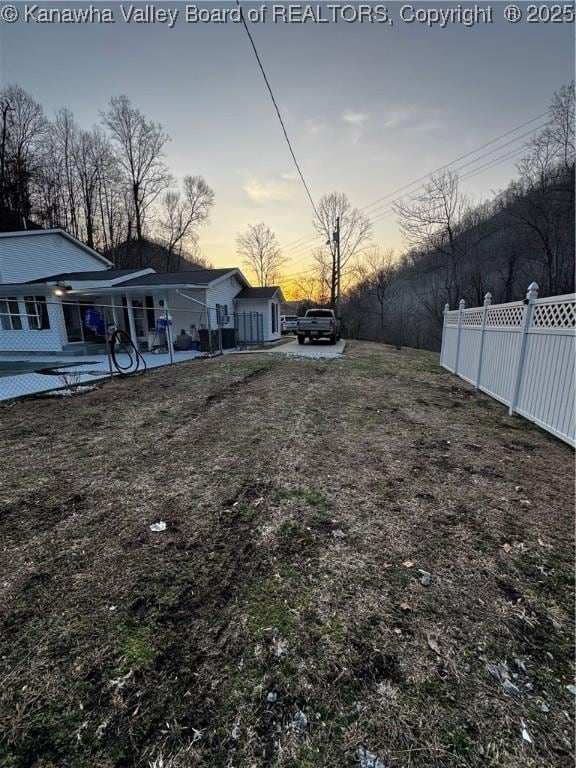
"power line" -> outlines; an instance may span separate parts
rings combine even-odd
[[[476,168],[474,168],[458,179],[461,181],[465,181],[510,159],[514,157],[518,157],[524,151],[524,147],[516,147],[506,153],[483,164]],[[395,213],[394,209],[392,208],[387,211],[383,212],[383,214],[372,220],[374,223]]]
[[[523,139],[541,129],[545,124],[537,126],[507,142],[484,153],[461,165],[454,169],[457,172],[473,164],[482,159],[500,151],[502,149]],[[472,151],[461,156],[450,163],[444,165],[415,181],[398,189],[407,190],[419,181],[429,178],[431,174],[438,172],[439,170],[448,168],[455,163],[477,152],[487,146],[511,134],[514,130],[518,130],[526,125],[526,123],[521,125],[497,138],[490,141]],[[403,196],[400,195],[377,207],[369,214],[367,214],[369,218],[379,210],[400,200]],[[309,236],[310,244],[304,243],[296,248],[291,254],[295,256],[309,248],[315,236]],[[511,155],[524,150],[524,145],[517,147],[509,154]],[[420,186],[413,190],[411,194],[417,193],[420,189],[424,188],[425,184],[420,184]],[[371,220],[373,224],[385,217],[378,214],[377,218]],[[462,180],[472,177],[467,174],[459,179]],[[390,210],[382,212],[386,215],[394,211]],[[385,197],[390,197],[395,193],[391,193]],[[484,167],[479,166],[478,171]],[[368,206],[360,210],[365,210]],[[527,122],[534,122],[534,120]]]
[[[527,136],[532,134],[544,126],[537,126],[537,127],[491,150],[456,168],[455,170],[459,171],[465,168],[481,159],[489,156],[512,144],[514,144]],[[379,213],[376,219],[370,217],[382,208],[392,204],[401,198],[401,196],[390,200],[385,204],[378,207],[371,212],[369,217],[373,223],[382,219]],[[309,237],[310,244],[304,243],[293,251],[294,256],[304,251],[311,246],[313,239]],[[516,147],[509,155],[515,154],[524,149],[523,145],[521,148]],[[413,190],[413,194],[417,192],[425,186],[424,183],[417,188]],[[471,177],[469,175],[465,175],[459,180],[464,180]],[[407,189],[415,183],[414,181],[411,185],[405,185],[404,189]],[[383,212],[387,214],[393,211],[391,209]],[[483,147],[479,147],[474,151],[476,152]],[[448,167],[452,164],[448,164],[443,167]],[[453,163],[458,162],[456,159]],[[425,179],[430,177],[424,176]],[[481,169],[483,165],[478,168]],[[468,152],[466,156],[469,156]],[[465,156],[461,156],[460,159]],[[494,143],[493,141],[489,143]]]
[[[290,140],[280,111],[260,57],[253,38],[247,24],[241,7],[240,0],[235,0],[240,11],[240,17],[250,42],[264,80],[267,87],[281,126],[292,157],[293,161],[314,211],[316,218],[320,219],[318,212],[306,181],[304,177],[294,151]]]
[[[457,172],[478,161],[502,149],[523,139],[544,127],[545,124],[542,124],[501,145],[490,150],[461,165],[454,169]],[[376,208],[367,215],[371,215],[381,208],[386,206],[388,202]],[[438,169],[429,175],[423,178],[429,178],[434,173],[436,173],[442,169]],[[415,192],[424,187],[426,185],[421,185],[413,192]],[[453,162],[457,162],[467,156],[464,156]],[[452,163],[442,168],[443,169],[447,168],[454,163]],[[392,202],[393,202],[400,198],[394,198]],[[524,150],[524,145],[520,148]]]
[[[433,174],[445,169],[495,143],[544,117],[549,114],[549,110],[546,111],[518,125],[513,128],[468,152],[461,155],[449,163],[442,165],[413,181],[362,207],[359,211],[364,211],[393,196],[408,189],[418,183],[427,179]],[[311,241],[319,235],[308,235],[291,242],[284,248],[284,252],[292,250],[297,253],[301,248],[306,247],[306,242],[298,245],[302,240],[307,241]],[[512,143],[544,126],[538,126],[529,131],[521,137],[517,137],[507,144]],[[492,151],[498,151],[500,147]],[[483,157],[491,153],[486,153]]]
[[[524,147],[515,147],[515,148],[501,156],[481,165],[477,168],[472,169],[461,177],[460,176],[459,181],[465,181],[511,158],[519,155],[524,151]],[[371,220],[373,224],[395,213],[394,209],[392,207],[378,215],[377,217]]]
[[[516,147],[502,155],[487,162],[482,164],[478,168],[473,168],[461,177],[459,181],[465,181],[510,159],[515,156],[521,155],[525,147],[521,147]],[[383,212],[375,218],[371,220],[373,224],[381,221],[395,214],[393,207]],[[316,268],[311,268],[298,273],[292,273],[283,277],[290,279],[294,277],[310,274],[316,272]],[[508,143],[492,151],[498,151],[511,142]],[[470,163],[464,164],[469,165]]]
[[[495,143],[528,125],[535,122],[548,114],[549,110],[546,111],[497,137],[456,158],[456,159],[433,170],[428,172],[411,183],[399,188],[369,204],[359,210],[363,211],[392,196],[426,179],[433,174],[445,169],[481,150],[490,145]],[[540,126],[528,132],[529,133],[538,129]]]

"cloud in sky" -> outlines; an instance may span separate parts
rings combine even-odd
[[[316,117],[307,119],[304,124],[307,132],[315,136],[320,134],[326,131],[328,127],[328,124],[325,119]]]
[[[398,127],[402,127],[419,132],[428,132],[441,129],[443,126],[443,111],[439,109],[415,104],[399,104],[391,107],[385,111],[384,118],[383,127],[387,129],[393,129]]]
[[[253,202],[260,204],[270,202],[284,202],[290,199],[291,195],[291,191],[288,186],[294,179],[287,174],[282,174],[281,181],[270,179],[261,179],[254,177],[247,180],[243,185],[243,189],[248,198]]]
[[[342,116],[342,120],[347,123],[356,126],[361,126],[368,120],[369,116],[367,113],[350,110],[346,110]]]

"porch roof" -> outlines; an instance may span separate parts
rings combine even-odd
[[[146,275],[122,281],[122,286],[129,287],[159,287],[172,288],[176,287],[197,288],[207,288],[213,283],[230,276],[236,276],[241,283],[247,286],[248,282],[238,268],[223,268],[221,269],[212,269],[194,270],[179,272],[152,272]]]
[[[87,271],[60,273],[28,281],[31,284],[66,282],[83,282],[87,281],[92,282],[106,282],[115,283],[134,277],[151,272],[153,272],[152,268],[140,269],[133,269],[128,269],[116,270],[112,269],[106,270]]]
[[[207,269],[176,272],[160,273],[151,268],[142,269],[108,270],[62,273],[19,284],[0,284],[0,296],[29,294],[33,292],[40,294],[52,292],[56,284],[66,285],[66,295],[96,295],[104,291],[111,294],[122,293],[137,295],[159,293],[181,288],[188,289],[204,290],[234,275],[244,290],[251,288],[249,282],[238,268]]]

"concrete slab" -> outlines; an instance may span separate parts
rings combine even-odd
[[[296,341],[287,343],[269,350],[269,354],[284,354],[310,358],[338,358],[343,354],[346,345],[346,341],[342,339],[334,345],[330,345],[327,340],[322,340],[312,343],[308,341],[302,346]]]
[[[27,355],[23,353],[14,353],[0,356],[0,369],[20,364],[23,369],[28,364],[34,369],[41,367],[50,368],[51,364],[61,365],[65,362],[73,364],[69,370],[78,373],[78,384],[91,384],[110,377],[108,356],[104,355],[76,356],[50,355]],[[58,376],[44,375],[37,373],[27,373],[23,371],[20,375],[0,376],[0,401],[43,392],[63,387],[65,382]],[[148,369],[171,365],[170,355],[166,353],[156,355],[148,352],[142,352]],[[186,361],[206,355],[197,351],[173,352],[173,363]],[[121,364],[128,365],[128,358],[119,354]]]

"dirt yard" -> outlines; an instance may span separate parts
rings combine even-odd
[[[573,565],[573,451],[441,369],[435,355],[352,342],[342,360],[297,359],[267,354],[241,355],[189,363],[102,385],[96,392],[64,400],[38,399],[0,405],[0,584],[0,767],[5,768],[131,767],[160,768],[427,768],[468,766],[535,768],[573,766]],[[149,530],[159,520],[167,523],[166,531]]]

